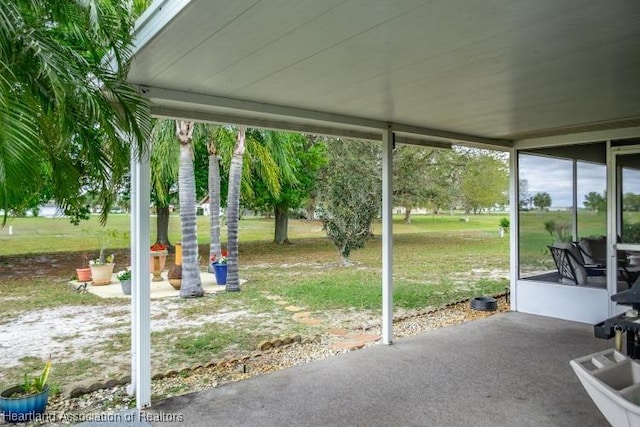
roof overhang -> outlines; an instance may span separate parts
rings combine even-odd
[[[496,0],[484,3],[473,0],[409,0],[404,2],[343,0],[306,1],[262,0],[159,0],[138,20],[136,46],[129,77],[151,101],[153,115],[159,116],[379,140],[383,129],[393,129],[399,142],[441,146],[459,143],[483,147],[509,148],[514,140],[640,125],[640,6],[636,0],[620,0],[614,3],[582,0]]]

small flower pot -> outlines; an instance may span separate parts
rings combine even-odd
[[[168,273],[168,280],[170,284],[174,289],[179,290],[180,290],[181,286],[182,269],[182,265],[176,265],[170,269]]]
[[[22,386],[15,386],[5,390],[0,393],[0,407],[2,411],[4,422],[11,423],[25,423],[37,418],[37,414],[42,414],[46,411],[46,407],[48,402],[49,386],[47,385],[41,393],[17,397],[9,397],[15,393],[19,393],[23,391]]]
[[[165,250],[161,251],[150,251],[150,265],[153,276],[151,280],[154,281],[162,281],[161,273],[164,269],[168,252],[168,251]]]
[[[91,269],[89,268],[77,268],[76,271],[78,281],[83,282],[87,282],[91,281]]]
[[[226,284],[227,274],[227,264],[225,263],[212,263],[214,270],[215,277],[217,285],[224,285]]]
[[[124,280],[120,280],[121,287],[124,294],[127,295],[131,295],[131,279],[126,279]]]

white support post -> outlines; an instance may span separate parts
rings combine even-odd
[[[132,224],[131,228],[132,266],[132,385],[135,390],[137,408],[141,409],[149,406],[151,402],[150,328],[150,267],[149,263],[150,251],[149,243],[150,239],[150,162],[149,151],[132,159]]]
[[[383,131],[382,142],[382,339],[384,344],[391,344],[393,340],[393,246],[392,236],[393,230],[392,224],[393,204],[392,192],[393,188],[393,153],[394,137],[392,129],[387,129]]]
[[[132,145],[131,149],[130,162],[131,179],[130,177],[130,265],[134,268],[137,260],[136,251],[136,238],[138,227],[138,208],[137,210],[138,190],[137,186],[138,175],[137,158],[135,153],[135,149]],[[130,363],[131,367],[130,378],[131,376],[131,382],[127,389],[127,393],[131,396],[135,395],[136,385],[136,337],[135,332],[137,328],[137,312],[136,308],[137,292],[136,290],[139,286],[139,281],[137,275],[133,275],[132,279],[130,309],[131,325],[131,359]]]
[[[612,266],[617,266],[617,236],[619,231],[617,226],[621,209],[621,189],[619,185],[621,181],[621,173],[616,166],[616,156],[611,144],[611,140],[607,140],[606,161],[607,176],[606,191],[607,205],[606,203],[607,215],[607,265]],[[616,303],[610,300],[610,296],[617,293],[617,268],[607,268],[607,284],[608,316],[612,316],[616,314]]]
[[[578,185],[577,160],[573,158],[572,165],[572,178],[573,182],[572,191],[572,241],[577,241],[580,236],[578,236]]]
[[[518,153],[514,148],[509,151],[510,182],[509,189],[510,211],[510,229],[509,233],[510,245],[510,286],[509,291],[510,309],[517,312],[517,283],[519,276],[519,207],[520,207],[519,200],[519,179]]]

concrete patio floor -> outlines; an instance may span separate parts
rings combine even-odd
[[[569,360],[613,346],[613,342],[594,338],[591,325],[511,312],[452,327],[442,328],[398,341],[391,346],[376,345],[334,357],[211,389],[155,402],[147,412],[150,420],[164,419],[171,422],[151,424],[161,426],[421,426],[582,426],[608,426],[607,422],[583,389],[569,364]]]
[[[102,298],[126,298],[130,299],[131,295],[124,295],[120,283],[115,274],[113,274],[111,284],[95,286],[90,283],[92,282],[87,282],[86,291]],[[174,289],[168,280],[167,276],[168,272],[164,270],[161,274],[162,281],[151,281],[152,275],[149,276],[150,298],[155,299],[179,296],[179,290]],[[215,274],[202,271],[200,273],[202,287],[206,294],[224,292],[226,288],[225,285],[217,285],[215,278]],[[69,282],[69,285],[75,289],[77,289],[85,283],[74,280]],[[240,279],[240,285],[246,283],[246,279]]]

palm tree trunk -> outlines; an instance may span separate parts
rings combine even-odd
[[[219,158],[216,151],[215,141],[211,140],[209,144],[209,158],[208,179],[209,201],[210,223],[210,258],[208,263],[210,273],[213,269],[211,264],[211,260],[214,256],[217,260],[221,255],[220,230],[220,218],[219,214],[220,208],[220,181]]]
[[[180,291],[180,296],[184,298],[201,297],[204,293],[201,283],[198,262],[198,252],[196,228],[196,205],[193,154],[191,144],[194,122],[176,121],[176,133],[180,143],[179,190],[183,256],[182,265],[182,279]]]
[[[240,291],[239,275],[238,266],[238,239],[239,217],[239,204],[243,162],[243,158],[245,146],[245,127],[239,127],[237,139],[229,171],[229,187],[227,199],[227,231],[228,235],[227,242],[228,259],[227,274],[226,291]]]

